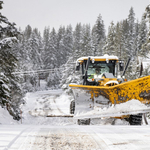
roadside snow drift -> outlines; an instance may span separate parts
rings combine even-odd
[[[114,105],[106,109],[107,108],[102,108],[104,109],[97,107],[95,107],[94,110],[88,111],[90,112],[85,112],[85,113],[80,111],[80,113],[75,113],[77,114],[73,117],[80,119],[81,118],[93,118],[110,117],[118,117],[122,115],[135,114],[147,112],[150,112],[150,107],[148,107],[144,104],[143,104],[138,100],[133,100],[135,99],[128,101],[124,103]]]
[[[0,107],[0,124],[16,124],[20,123],[15,120],[13,118],[6,109]]]

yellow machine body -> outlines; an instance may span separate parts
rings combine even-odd
[[[143,77],[130,81],[122,82],[123,80],[122,81],[117,79],[116,74],[116,67],[119,61],[117,57],[115,56],[111,56],[105,55],[101,57],[82,57],[77,60],[77,65],[82,65],[82,71],[83,81],[85,77],[84,74],[88,73],[86,79],[87,81],[90,75],[88,71],[88,60],[90,64],[91,65],[89,65],[92,69],[98,67],[97,66],[102,68],[104,70],[102,75],[96,82],[96,84],[93,83],[95,82],[90,82],[88,81],[84,83],[79,85],[73,84],[69,84],[69,87],[71,87],[75,96],[75,100],[76,106],[75,106],[77,110],[76,113],[81,113],[85,111],[86,112],[90,111],[95,108],[95,104],[103,107],[101,104],[108,104],[108,108],[110,104],[117,104],[124,103],[128,101],[133,99],[138,100],[142,103],[145,104],[149,104],[150,102],[150,76]],[[109,71],[100,66],[105,66],[112,67],[110,72],[106,72],[109,74],[109,73],[113,74],[113,75],[109,77],[104,75],[106,73],[104,71]],[[122,118],[126,118],[128,117],[123,115],[119,117]],[[89,80],[93,81],[95,80],[93,77]],[[113,66],[110,66],[112,62]]]
[[[68,85],[73,89],[80,89],[84,90],[91,95],[91,100],[94,100],[94,97],[99,97],[100,95],[103,96],[111,101],[112,104],[117,104],[121,103],[134,99],[136,99],[140,101],[145,104],[150,103],[150,76],[146,76],[146,77],[139,78],[134,80],[122,83],[117,85],[111,86],[104,86],[104,83],[100,83],[100,85],[98,86],[80,85],[76,85],[72,84]],[[113,79],[106,79],[109,80],[115,80]]]

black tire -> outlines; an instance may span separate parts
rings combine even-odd
[[[90,125],[90,119],[78,119],[77,123],[79,124],[77,125]]]
[[[75,110],[75,100],[73,100],[72,102],[71,100],[70,107],[70,114],[74,114]]]
[[[135,115],[130,115],[129,120],[129,124],[132,125],[141,125],[142,123],[142,114],[139,114]]]

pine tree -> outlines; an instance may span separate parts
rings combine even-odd
[[[91,54],[91,36],[90,25],[86,24],[88,25],[83,25],[82,30],[82,41],[81,39],[82,43],[82,56],[90,56]]]
[[[139,27],[139,40],[138,45],[139,55],[142,56],[146,57],[147,53],[148,52],[144,50],[146,49],[142,49],[142,46],[146,43],[147,39],[147,35],[148,31],[145,18],[144,14],[143,14]]]
[[[129,58],[129,50],[130,52],[128,45],[128,39],[129,25],[127,19],[126,19],[122,21],[122,29],[123,37],[122,35],[123,43],[124,43],[122,49],[122,55],[124,60],[128,60]]]
[[[115,50],[116,54],[115,55],[119,57],[119,59],[123,60],[124,57],[123,52],[125,51],[125,47],[124,42],[125,40],[123,32],[123,22],[121,21],[122,22],[118,22],[115,28]]]
[[[32,29],[30,25],[27,25],[26,29],[25,27],[24,36],[27,41],[31,36],[32,32]]]
[[[43,66],[43,68],[47,68],[47,60],[45,60],[45,57],[47,57],[47,55],[49,52],[49,47],[50,33],[50,28],[49,27],[45,27],[43,34],[43,50],[42,59],[44,63]]]
[[[49,37],[48,44],[46,49],[47,49],[45,54],[44,57],[44,65],[46,69],[55,69],[53,68],[58,67],[57,56],[58,56],[57,45],[57,34],[54,28],[53,28],[49,35]]]
[[[75,28],[75,30],[73,34],[74,41],[73,54],[74,57],[73,57],[75,60],[80,57],[81,57],[82,53],[82,27],[81,23],[78,23]]]
[[[135,43],[134,41],[135,45],[134,43],[135,48],[134,46],[135,52],[135,56],[138,57],[139,51],[139,47],[140,43],[139,45],[140,39],[140,25],[137,19],[137,22],[135,24]]]
[[[33,65],[32,65],[30,53],[31,49],[29,39],[31,38],[32,30],[31,26],[29,25],[25,28],[25,32],[24,30],[22,38],[20,42],[21,46],[20,51],[22,57],[21,57],[20,61],[23,71],[31,71],[33,69]]]
[[[58,49],[57,45],[58,47],[57,43],[58,44],[57,34],[54,28],[53,28],[51,32],[49,34],[46,39],[48,39],[47,43],[48,42],[46,50],[44,56],[45,57],[44,62],[45,69],[54,69],[54,73],[53,71],[51,71],[46,75],[47,79],[47,87],[53,88],[57,88],[59,84],[60,78],[60,74],[58,70],[55,68],[58,68],[60,66],[59,62],[60,60],[56,58],[59,58],[59,53],[57,47]]]
[[[50,48],[49,44],[50,46],[50,28],[49,27],[45,27],[43,34],[43,51],[42,56],[43,68],[46,69],[50,68],[50,66],[49,66],[51,62],[50,61],[51,59]]]
[[[33,29],[33,31],[30,38],[29,37],[28,41],[30,52],[29,51],[30,55],[30,60],[31,60],[33,65],[33,69],[36,70],[41,69],[42,59],[41,61],[40,46],[40,40],[38,32],[37,34]]]
[[[146,41],[142,46],[142,51],[146,54],[148,54],[150,51],[150,5],[148,5],[145,10],[144,16],[145,20],[149,22],[149,29],[147,30],[149,30],[147,34],[147,38]],[[146,58],[146,55],[145,56]]]
[[[66,32],[65,33],[63,42],[66,50],[66,55],[68,60],[68,57],[72,55],[73,51],[73,30],[71,25],[70,25],[66,27]]]
[[[91,43],[92,49],[91,47],[92,52],[92,56],[94,56],[96,51],[97,51],[97,38],[96,29],[96,25],[94,25],[91,32]]]
[[[0,25],[0,65],[1,63],[0,72],[1,70],[0,77],[0,93],[1,97],[0,100],[0,104],[3,108],[4,106],[14,118],[15,119],[19,120],[20,119],[19,114],[19,107],[21,103],[23,103],[21,91],[18,80],[19,78],[15,75],[11,73],[16,70],[17,66],[17,59],[16,54],[13,49],[17,47],[13,46],[18,42],[17,38],[19,34],[19,33],[16,27],[15,28],[15,23],[10,23],[7,18],[0,13],[0,24],[3,24],[3,26]],[[2,1],[0,1],[0,9],[2,9]]]
[[[56,69],[53,70],[55,71],[51,71],[48,76],[47,79],[47,87],[50,87],[50,89],[54,89],[61,88],[59,86],[62,73],[57,67]]]
[[[135,14],[133,8],[132,6],[129,12],[128,19],[128,23],[129,27],[128,30],[129,28],[128,32],[128,36],[127,40],[128,44],[128,56],[133,58],[135,55],[135,51],[134,47],[136,46],[134,46],[135,42],[134,44],[135,40]]]
[[[59,66],[65,63],[66,63],[66,59],[67,53],[64,43],[65,35],[65,27],[60,27],[57,34],[57,49],[58,53],[57,54],[57,58],[60,58],[57,60],[58,66]]]
[[[96,23],[93,28],[92,32],[92,36],[93,40],[92,38],[93,43],[92,41],[93,45],[92,45],[94,52],[93,51],[94,55],[95,56],[103,53],[103,50],[102,49],[104,45],[106,37],[105,33],[104,24],[103,19],[102,21],[102,17],[99,13],[98,19],[97,17]]]
[[[80,79],[80,73],[76,72],[75,71],[75,62],[77,61],[74,61],[73,56],[70,56],[67,62],[61,67],[63,68],[62,73],[60,85],[61,89],[62,88],[64,92],[70,95],[72,95],[72,91],[70,87],[69,86],[70,83],[81,84]]]
[[[106,42],[106,44],[104,48],[105,49],[105,53],[106,51],[108,55],[116,55],[115,46],[115,29],[114,24],[115,23],[111,22],[111,26],[109,28],[107,37]]]

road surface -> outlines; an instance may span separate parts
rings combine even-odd
[[[61,126],[39,125],[38,126],[32,125],[0,125],[0,150],[89,150],[145,150],[150,150],[150,126],[119,126],[103,125],[97,126],[93,125],[87,126],[81,126],[75,125]]]

